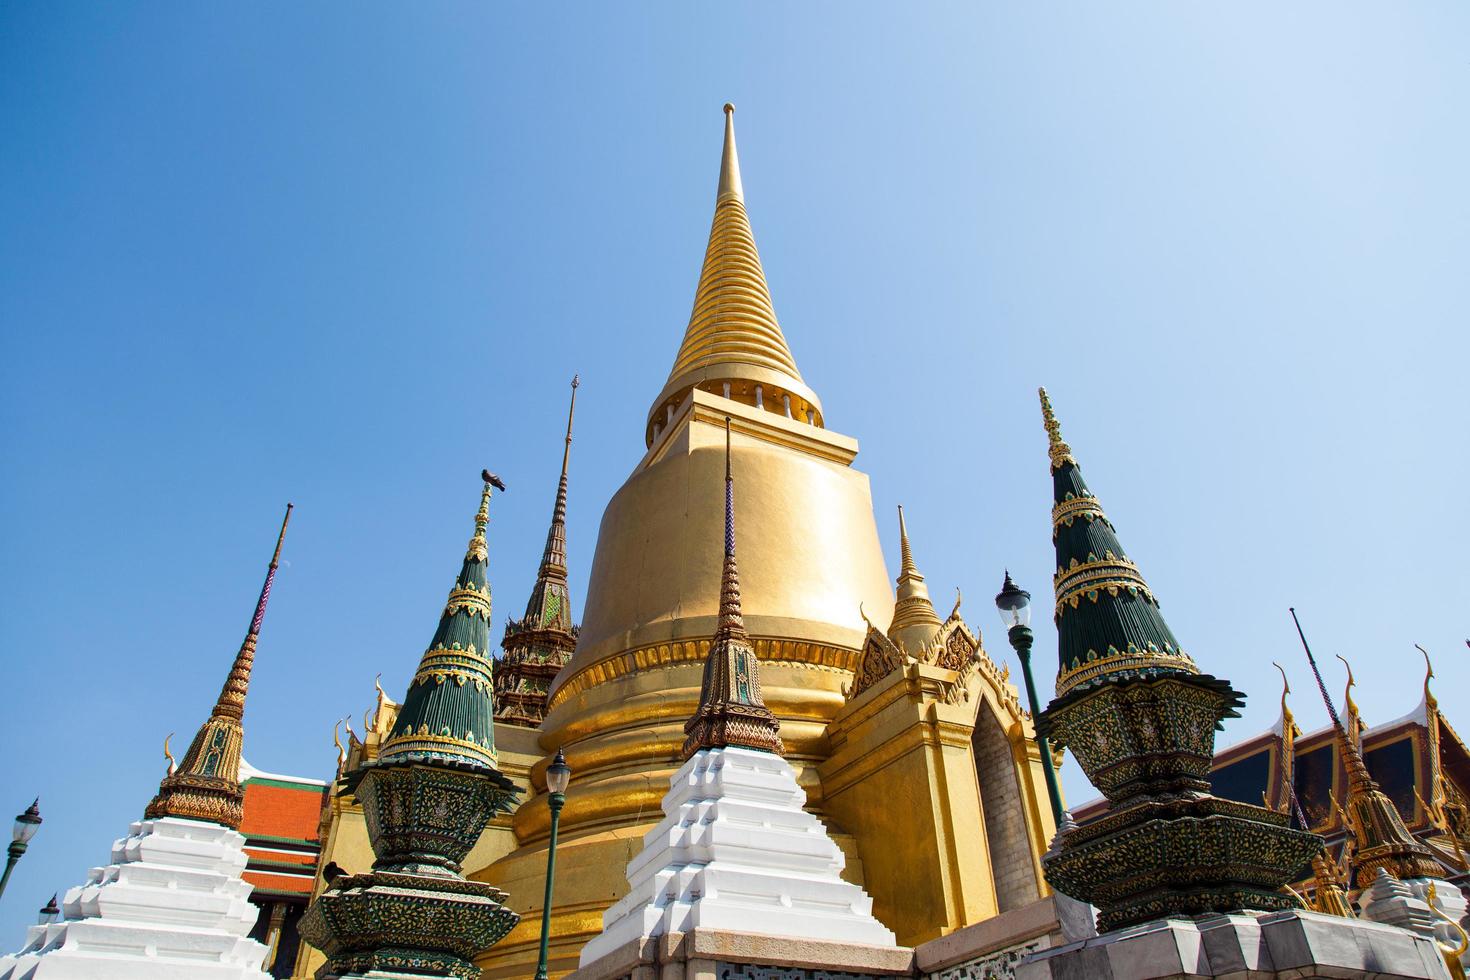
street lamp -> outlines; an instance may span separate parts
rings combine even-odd
[[[26,850],[29,842],[34,836],[43,821],[39,813],[38,797],[28,809],[16,817],[13,830],[13,839],[8,848],[8,858],[5,870],[0,879],[0,896],[3,894],[15,865]]]
[[[572,772],[560,748],[546,771],[546,780],[548,791],[548,802],[551,816],[544,898],[543,905],[539,961],[534,980],[547,980],[550,915],[552,904],[555,858],[558,836],[559,816],[565,802],[565,792],[568,786]]]
[[[1034,636],[1029,627],[1030,617],[1030,594],[1015,585],[1007,569],[1002,589],[995,599],[1003,624],[1007,627],[1009,641],[1020,659],[1029,706],[1033,719],[1039,718],[1040,712],[1031,671],[1030,656]],[[1063,818],[1063,809],[1051,750],[1048,739],[1038,734],[1037,741],[1040,751],[1047,790],[1056,826],[1060,826]]]

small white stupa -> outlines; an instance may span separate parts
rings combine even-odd
[[[700,703],[685,728],[684,761],[663,800],[664,820],[644,837],[644,850],[628,864],[629,893],[604,913],[603,932],[584,945],[579,962],[583,967],[635,940],[703,929],[887,947],[895,946],[895,935],[871,915],[872,899],[859,887],[840,878],[846,859],[818,819],[802,808],[806,798],[785,758],[776,720],[762,700],[757,657],[743,625],[735,550],[732,482],[729,463],[729,423],[726,419],[725,557],[718,625],[703,672]]]
[[[268,947],[248,937],[259,912],[247,899],[253,887],[241,878],[246,865],[245,838],[238,830],[244,807],[239,778],[243,732],[243,712],[256,645],[290,516],[289,506],[251,624],[212,713],[194,738],[181,763],[171,765],[143,819],[131,824],[128,835],[114,842],[109,865],[92,869],[85,883],[70,889],[63,898],[59,920],[31,926],[23,950],[0,959],[0,980],[259,980]]]

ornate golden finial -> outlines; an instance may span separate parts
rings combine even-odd
[[[340,730],[342,723],[342,719],[338,719],[334,724],[333,736],[334,744],[338,752],[337,759],[337,775],[341,775],[345,767],[347,756],[347,752],[340,739]]]
[[[1072,462],[1075,466],[1075,459],[1069,446],[1061,439],[1060,428],[1045,388],[1041,386],[1038,390],[1043,414],[1044,426],[1048,434],[1051,465],[1053,469],[1060,468],[1065,462]]]
[[[177,766],[176,761],[170,750],[170,741],[174,733],[170,732],[164,739],[163,749],[163,753],[168,763],[166,775],[171,776],[175,773]]]
[[[1360,711],[1351,694],[1355,681],[1350,663],[1341,654],[1335,655],[1345,666],[1347,673],[1347,680],[1344,697],[1344,707],[1347,714],[1347,732],[1357,746],[1361,748],[1363,735],[1367,729],[1366,723],[1362,720]]]
[[[901,559],[901,577],[905,575],[912,575],[916,576],[919,574],[913,557],[910,543],[906,528],[903,506],[899,504],[897,508],[900,529]]]
[[[924,577],[919,571],[913,556],[907,531],[903,506],[898,506],[901,554],[901,570],[897,579],[895,610],[887,635],[906,654],[918,656],[943,625],[932,604]]]
[[[504,492],[505,484],[487,469],[483,469],[481,475],[484,485],[480,506],[475,518],[475,530],[467,547],[466,560],[477,560],[483,562],[487,560],[488,554],[485,534],[488,523],[488,509],[493,487]]]
[[[725,131],[719,184],[717,194],[717,202],[729,198],[743,203],[743,189],[736,145],[733,119],[734,105],[727,102],[724,106],[725,122]]]
[[[1283,682],[1283,689],[1280,700],[1283,729],[1284,734],[1293,737],[1301,732],[1294,722],[1294,716],[1287,705],[1287,696],[1292,693],[1287,676],[1282,666],[1278,663],[1273,661],[1272,663],[1281,675]]]
[[[1425,648],[1417,643],[1413,645],[1422,653],[1426,666],[1426,673],[1423,685],[1425,706],[1432,713],[1437,707],[1437,700],[1431,691],[1430,682],[1435,676],[1430,656]]]

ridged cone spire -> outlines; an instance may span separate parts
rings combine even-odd
[[[572,379],[562,463],[550,527],[538,573],[538,580],[526,609],[526,619],[545,620],[549,615],[570,614],[564,607],[564,589],[567,580],[566,557],[566,523],[568,484],[568,468],[577,388],[580,384],[578,375]],[[559,597],[553,587],[548,593],[548,586],[563,585],[563,591]],[[548,608],[548,603],[557,609]]]
[[[1126,555],[1114,529],[1094,494],[1088,489],[1070,447],[1062,440],[1059,425],[1044,387],[1039,392],[1054,485],[1053,534],[1057,565],[1054,581],[1056,599],[1055,616],[1059,634],[1059,672],[1056,685],[1058,699],[1075,689],[1085,689],[1110,680],[1177,674],[1198,674],[1197,668],[1178,643],[1163,618],[1157,600],[1135,564]]]
[[[725,528],[724,557],[718,625],[704,667],[699,705],[685,727],[686,737],[681,758],[687,759],[702,749],[736,746],[780,753],[783,749],[777,721],[762,700],[758,660],[744,627],[735,545],[734,504],[730,446],[730,418],[726,417]]]
[[[495,670],[496,720],[534,728],[544,718],[549,687],[557,672],[569,660],[576,643],[576,630],[572,618],[566,561],[566,522],[569,461],[578,377],[573,376],[561,470],[549,530],[536,581],[521,620],[508,620],[501,645],[505,654]]]
[[[1356,842],[1356,883],[1361,890],[1371,886],[1380,867],[1396,879],[1417,878],[1443,878],[1443,870],[1430,851],[1410,834],[1396,808],[1369,773],[1357,742],[1350,736],[1333,703],[1293,608],[1292,614],[1315,680],[1336,732],[1336,739],[1348,778],[1347,822]]]
[[[913,557],[902,506],[898,506],[901,553],[901,567],[897,582],[894,616],[888,631],[889,638],[910,656],[918,656],[924,645],[932,640],[943,623],[932,604],[924,577],[919,571]]]
[[[733,121],[734,106],[726,104],[724,142],[715,213],[690,319],[667,383],[650,410],[648,435],[667,407],[674,407],[695,385],[720,393],[719,385],[728,381],[737,387],[763,385],[765,404],[776,406],[782,393],[792,395],[794,417],[804,420],[808,408],[813,411],[815,423],[821,424],[821,403],[804,383],[778,322],[746,210]]]
[[[243,795],[238,781],[243,738],[243,715],[255,653],[293,505],[289,503],[249,628],[208,721],[199,729],[180,763],[160,782],[160,790],[145,810],[146,818],[175,817],[208,821],[238,829],[243,813]]]
[[[492,487],[505,488],[488,469],[481,474],[484,484],[473,535],[429,648],[425,651],[393,726],[380,751],[379,762],[446,762],[497,769],[493,727],[494,702],[489,627],[492,609],[486,531]]]

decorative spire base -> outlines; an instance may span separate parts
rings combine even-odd
[[[1216,731],[1223,719],[1236,716],[1245,698],[1226,681],[1201,673],[1178,645],[1140,571],[1125,555],[1113,528],[1085,483],[1042,389],[1041,398],[1054,485],[1053,538],[1057,556],[1056,605],[1060,662],[1056,697],[1037,720],[1037,731],[1071,751],[1086,774],[1111,803],[1107,814],[1059,835],[1059,848],[1043,857],[1044,876],[1057,891],[1099,907],[1099,930],[1108,931],[1154,919],[1248,910],[1271,911],[1297,907],[1281,886],[1296,880],[1322,845],[1321,837],[1289,827],[1289,814],[1211,796],[1209,779]]]
[[[354,793],[362,805],[375,860],[371,873],[338,877],[300,919],[299,934],[329,957],[318,978],[401,976],[479,979],[473,959],[502,938],[520,919],[504,905],[505,894],[487,884],[465,880],[460,865],[493,817],[512,808],[518,789],[496,768],[493,741],[493,700],[488,647],[490,604],[485,533],[492,487],[505,489],[497,477],[485,470],[483,494],[468,550],[438,627],[378,758],[345,775],[344,793]]]

